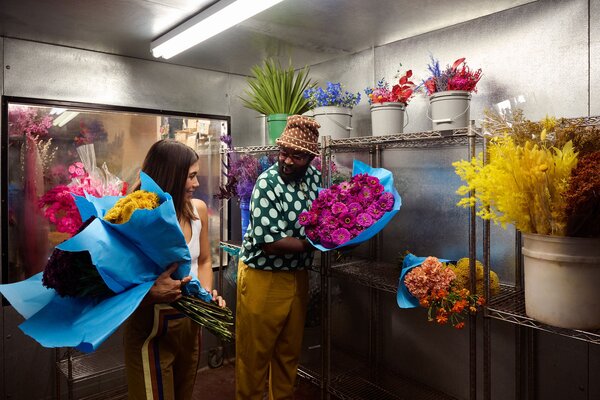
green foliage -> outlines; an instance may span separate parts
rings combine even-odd
[[[255,65],[251,70],[253,75],[246,80],[250,88],[245,91],[245,97],[241,97],[244,106],[265,115],[278,114],[301,114],[309,110],[309,104],[307,99],[302,95],[307,88],[312,88],[316,85],[310,82],[310,78],[308,78],[309,69],[308,65],[296,72],[290,61],[287,68],[284,70],[279,62],[272,59],[265,59],[263,66]]]

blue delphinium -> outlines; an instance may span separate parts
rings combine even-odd
[[[361,96],[359,92],[355,94],[344,90],[343,89],[340,83],[327,82],[327,87],[324,89],[320,87],[307,89],[304,93],[304,97],[309,101],[311,108],[326,106],[336,106],[352,108],[360,102]]]

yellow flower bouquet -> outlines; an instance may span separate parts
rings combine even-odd
[[[482,127],[493,135],[488,148],[489,162],[484,163],[483,154],[469,161],[463,160],[454,163],[455,171],[467,183],[458,189],[457,193],[463,197],[457,205],[466,207],[478,204],[477,215],[484,219],[491,220],[503,226],[511,224],[524,233],[561,236],[599,236],[598,225],[598,212],[594,212],[600,204],[600,181],[599,174],[591,172],[600,168],[600,130],[574,127],[565,127],[551,117],[537,123],[524,119],[521,111],[516,111],[509,120],[488,111]],[[569,226],[571,218],[580,218],[582,212],[597,222],[592,225],[589,220],[586,226]],[[572,204],[582,203],[578,210]]]
[[[463,197],[457,205],[465,207],[476,206],[478,216],[504,226],[511,223],[522,232],[525,311],[528,316],[542,323],[563,328],[578,329],[600,329],[600,298],[597,293],[600,277],[600,128],[593,126],[583,126],[574,121],[547,118],[540,122],[527,121],[519,110],[506,118],[488,111],[482,128],[492,135],[487,149],[489,158],[485,162],[482,154],[469,161],[463,160],[453,164],[457,173],[465,183],[457,192]]]

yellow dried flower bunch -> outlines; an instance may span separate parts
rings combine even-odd
[[[112,208],[108,211],[104,217],[105,220],[115,224],[122,224],[128,221],[135,210],[142,209],[152,210],[159,206],[159,199],[156,193],[141,190],[137,190],[118,200]]]
[[[463,197],[457,205],[464,207],[478,205],[477,215],[484,219],[491,220],[505,228],[507,224],[514,224],[516,228],[526,233],[564,236],[567,218],[565,210],[566,206],[564,196],[572,170],[577,166],[577,155],[570,140],[560,148],[552,147],[547,140],[547,128],[554,129],[555,121],[548,118],[538,125],[542,131],[531,133],[532,140],[527,140],[518,145],[508,128],[490,140],[489,153],[489,163],[484,165],[482,152],[471,161],[463,160],[453,163],[456,173],[467,183],[458,189],[457,193]]]

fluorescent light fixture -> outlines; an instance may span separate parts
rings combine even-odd
[[[53,125],[56,126],[61,127],[65,126],[65,125],[79,114],[79,112],[71,111],[63,111],[65,112],[61,113],[58,117],[53,120]]]
[[[213,36],[279,3],[284,0],[222,0],[198,14],[155,40],[151,44],[151,50],[154,57],[168,59]]]

